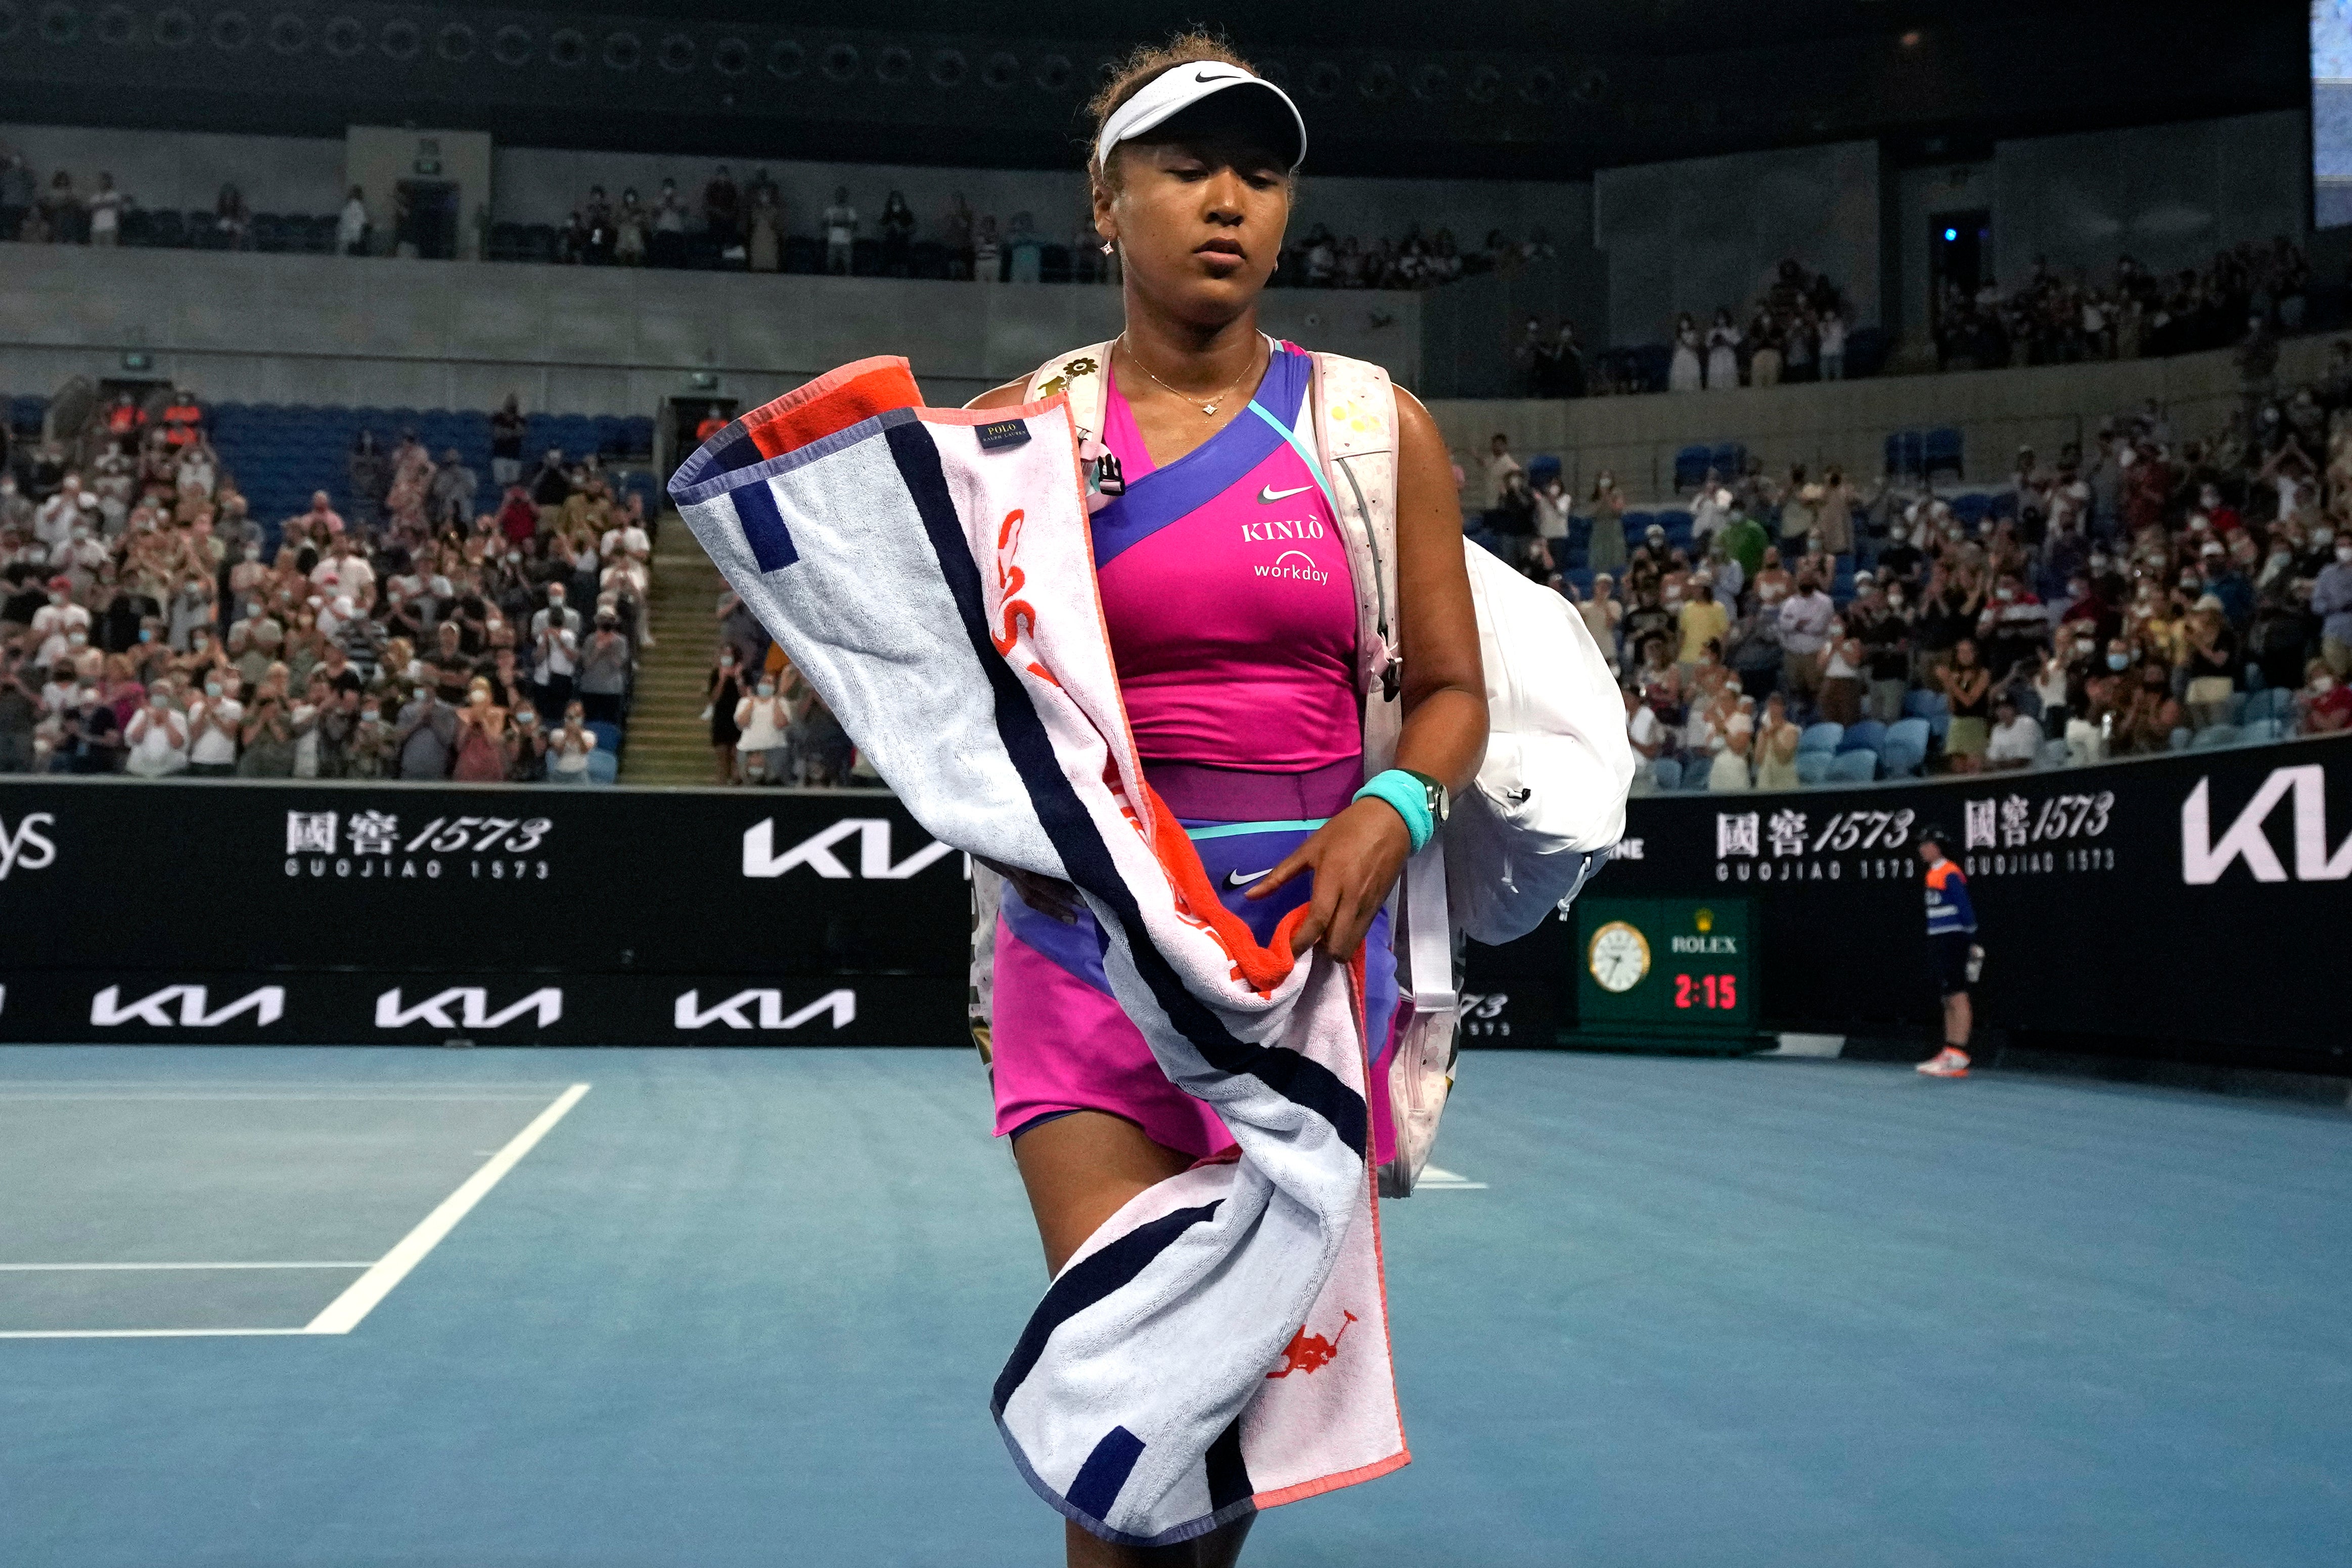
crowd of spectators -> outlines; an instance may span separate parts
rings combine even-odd
[[[2063,276],[2037,256],[2025,285],[2006,295],[1990,277],[1971,294],[1948,282],[1937,303],[1935,341],[1939,369],[1963,363],[1983,368],[2154,357],[2230,347],[2249,340],[2305,330],[2313,272],[2302,250],[2284,235],[2265,245],[2247,242],[2216,254],[2209,265],[2168,275],[2154,272],[2127,254],[2120,256],[2107,279]]]
[[[617,501],[593,455],[573,463],[551,448],[527,475],[517,460],[484,510],[479,478],[451,452],[440,463],[408,432],[382,451],[368,438],[351,456],[347,516],[321,488],[306,511],[276,523],[257,520],[207,437],[204,409],[191,394],[140,402],[127,393],[97,408],[81,426],[19,445],[0,466],[0,771],[585,783],[613,752],[644,635],[651,544],[636,497]],[[528,425],[510,400],[492,449],[510,448]]]
[[[1827,724],[1875,742],[1906,719],[1922,720],[1924,755],[1883,766],[1957,772],[2056,765],[2352,727],[2352,341],[2322,382],[2263,400],[2213,437],[2180,439],[2158,406],[2103,421],[2088,451],[2070,445],[2050,462],[2025,449],[2005,486],[1943,494],[1907,476],[1857,485],[1837,469],[1772,476],[1754,458],[1737,475],[1709,475],[1674,531],[1656,520],[1627,538],[1625,497],[1604,473],[1588,500],[1570,498],[1552,465],[1534,483],[1498,435],[1484,467],[1491,501],[1471,527],[1479,542],[1570,597],[1620,677],[1645,782],[1741,790],[1798,784],[1808,727]]]

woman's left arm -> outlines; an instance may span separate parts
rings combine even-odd
[[[1399,594],[1398,640],[1403,653],[1403,724],[1393,766],[1436,778],[1454,794],[1469,787],[1484,757],[1487,731],[1486,689],[1464,550],[1462,522],[1444,441],[1428,413],[1411,393],[1395,392],[1399,424],[1397,540]],[[1411,839],[1400,812],[1382,800],[1356,800],[1319,830],[1250,892],[1260,898],[1310,867],[1315,875],[1309,912],[1291,937],[1295,954],[1317,946],[1343,962],[1354,954],[1397,881],[1411,850]]]

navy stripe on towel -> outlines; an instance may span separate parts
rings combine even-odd
[[[798,561],[797,551],[778,508],[772,490],[766,480],[759,480],[730,493],[748,542],[761,572],[772,571]]]
[[[986,619],[980,571],[970,552],[932,439],[919,421],[887,428],[886,436],[994,696],[999,737],[1032,799],[1032,805],[1073,883],[1102,902],[1119,922],[1138,972],[1175,1028],[1222,1073],[1252,1076],[1326,1122],[1347,1147],[1361,1152],[1367,1147],[1368,1113],[1364,1098],[1325,1067],[1286,1048],[1248,1045],[1234,1038],[1211,1009],[1188,990],[1166,957],[1153,945],[1133,894],[1065,774],[1041,718],[1012,668],[994,650]]]
[[[1066,1492],[1066,1501],[1095,1521],[1106,1520],[1146,1445],[1123,1426],[1114,1426],[1097,1445],[1073,1479]]]
[[[1231,1506],[1252,1497],[1255,1490],[1247,1471],[1241,1447],[1240,1418],[1237,1415],[1205,1452],[1205,1469],[1213,1513],[1221,1514]]]
[[[1034,1369],[1053,1333],[1070,1318],[1121,1290],[1185,1231],[1213,1218],[1222,1201],[1176,1210],[1141,1226],[1068,1268],[1054,1282],[1030,1319],[993,1389],[993,1411],[1001,1416],[1014,1393]]]

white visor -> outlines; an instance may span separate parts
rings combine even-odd
[[[1256,87],[1273,94],[1288,112],[1297,136],[1288,167],[1294,173],[1303,162],[1307,143],[1306,127],[1295,103],[1279,87],[1237,67],[1217,61],[1201,61],[1172,67],[1158,75],[1114,110],[1105,124],[1095,149],[1097,168],[1106,168],[1110,152],[1121,142],[1145,133],[1211,95],[1238,86]]]

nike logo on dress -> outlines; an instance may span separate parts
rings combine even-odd
[[[1257,497],[1260,505],[1267,504],[1310,490],[1314,487],[1312,484],[1277,491],[1269,486],[1262,486]]]
[[[1228,872],[1225,878],[1225,885],[1230,888],[1242,888],[1252,884],[1270,874],[1274,868],[1266,868],[1256,873],[1245,873],[1236,871]]]

